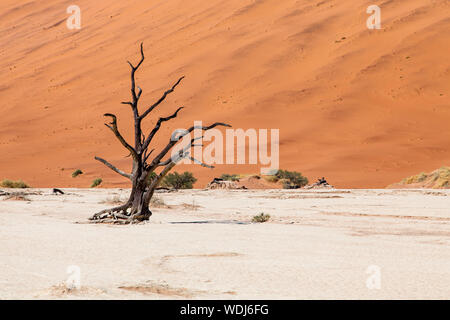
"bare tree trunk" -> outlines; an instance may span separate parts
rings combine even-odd
[[[136,91],[135,77],[135,73],[139,68],[144,60],[143,46],[141,43],[141,59],[136,66],[129,62],[131,69],[131,101],[122,102],[122,104],[130,105],[133,113],[135,133],[135,139],[134,147],[125,140],[119,131],[117,123],[117,117],[113,114],[108,113],[104,116],[111,118],[111,122],[105,125],[111,130],[119,141],[130,153],[133,159],[133,166],[132,173],[127,173],[119,169],[104,159],[97,157],[94,158],[99,161],[115,172],[130,180],[132,184],[131,194],[128,201],[123,205],[101,211],[93,215],[90,219],[95,223],[102,222],[128,224],[149,220],[152,213],[149,208],[150,202],[155,190],[166,175],[180,160],[187,157],[204,167],[213,168],[191,157],[189,151],[197,138],[191,139],[190,144],[179,151],[177,156],[163,159],[184,136],[191,133],[194,129],[207,130],[211,129],[217,126],[230,126],[224,123],[215,123],[209,126],[195,126],[191,127],[175,139],[171,138],[167,145],[151,161],[147,161],[154,150],[149,151],[149,147],[153,138],[160,128],[163,123],[177,117],[178,113],[184,107],[179,107],[174,113],[167,117],[161,117],[146,138],[141,127],[142,120],[164,101],[169,94],[173,92],[183,79],[184,77],[179,78],[177,82],[169,89],[165,91],[161,98],[151,105],[141,114],[137,106],[143,90],[139,87]]]

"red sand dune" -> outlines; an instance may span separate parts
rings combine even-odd
[[[181,75],[186,75],[184,82],[145,124],[150,130],[158,116],[171,114],[178,105],[186,106],[179,118],[161,131],[156,145],[161,145],[174,128],[191,126],[194,120],[230,122],[235,128],[280,128],[280,164],[282,168],[300,171],[312,180],[324,176],[336,187],[382,187],[421,171],[429,172],[450,162],[450,99],[450,2],[445,0],[387,0],[383,1],[323,0],[194,0],[122,1],[90,0],[64,1],[2,0],[0,6],[0,62],[3,73],[0,79],[0,178],[21,179],[36,187],[64,186],[87,187],[94,177],[103,177],[105,186],[129,186],[125,180],[92,158],[100,155],[122,168],[130,169],[126,152],[103,124],[105,112],[117,113],[119,126],[129,140],[132,136],[130,109],[119,102],[129,99],[129,68],[125,60],[137,61],[139,42],[144,41],[146,60],[137,77],[143,90],[142,107],[152,102]],[[199,179],[199,188],[221,173],[247,173],[260,171],[256,166],[219,166],[213,171],[193,165],[176,168],[193,171]],[[82,10],[82,30],[69,30],[66,26],[66,7],[76,3]],[[382,30],[368,30],[366,7],[372,4],[381,6]],[[71,176],[72,171],[79,168],[86,173],[74,180]]]

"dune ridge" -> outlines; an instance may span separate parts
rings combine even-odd
[[[28,1],[20,4],[11,0],[3,0],[0,5],[0,65],[4,73],[0,80],[1,117],[0,122],[0,178],[22,179],[34,187],[88,187],[94,178],[102,177],[106,187],[129,187],[127,181],[94,160],[94,155],[102,156],[123,169],[131,170],[127,154],[103,124],[105,111],[117,114],[123,134],[129,141],[132,135],[130,110],[119,102],[129,99],[129,70],[125,60],[137,61],[139,42],[144,41],[146,60],[136,79],[144,90],[141,108],[157,99],[179,76],[186,75],[186,79],[145,125],[150,130],[159,116],[170,115],[179,105],[187,106],[179,118],[161,130],[155,145],[162,146],[173,129],[191,126],[194,120],[230,122],[235,128],[280,128],[280,168],[300,171],[311,180],[324,176],[337,188],[380,188],[418,172],[429,172],[450,162],[449,138],[450,46],[450,2],[445,0],[385,1],[378,3],[382,11],[382,30],[367,30],[366,25],[368,1],[339,0],[285,1],[264,0],[158,1],[76,1],[82,11],[82,29],[74,31],[66,28],[66,8],[73,3],[64,0]],[[192,171],[199,179],[197,186],[202,187],[214,177],[224,173],[251,173],[259,171],[257,167],[249,165],[222,165],[213,171],[197,166],[181,166],[175,169]],[[81,168],[85,174],[73,179],[70,173]]]

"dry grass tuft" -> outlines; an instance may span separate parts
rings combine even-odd
[[[1,182],[0,186],[4,187],[5,188],[29,188],[29,185],[28,185],[24,182],[22,180],[14,181],[7,179],[5,179]]]
[[[187,298],[193,297],[193,293],[185,288],[172,288],[167,285],[153,284],[146,284],[148,285],[128,286],[122,286],[118,288],[129,291],[138,292],[144,294],[155,294],[167,296],[177,296]]]
[[[260,213],[262,214],[257,215],[252,218],[252,222],[257,223],[262,223],[266,222],[270,219],[270,215],[268,214]]]
[[[421,188],[422,187],[429,188],[450,188],[450,167],[441,167],[441,168],[432,172],[428,174],[423,172],[417,175],[406,178],[402,180],[401,184],[407,185],[414,184],[422,184]]]

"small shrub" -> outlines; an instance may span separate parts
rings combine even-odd
[[[450,168],[448,167],[443,167],[438,170],[438,178],[436,179],[436,183],[435,188],[446,188],[450,186]]]
[[[279,181],[279,178],[277,176],[273,175],[269,175],[267,176],[263,176],[263,178],[267,181],[271,183],[275,183]]]
[[[148,183],[152,183],[150,182],[157,177],[157,174],[155,172],[151,172],[147,178]]]
[[[1,182],[1,186],[7,188],[29,188],[29,186],[24,182],[22,180],[14,181],[6,179]]]
[[[417,182],[423,182],[428,177],[427,174],[426,174],[423,172],[421,173],[417,176]]]
[[[300,188],[308,184],[308,179],[305,177],[299,172],[284,170],[279,170],[275,175],[278,179],[282,180],[283,186],[285,189]]]
[[[74,178],[78,176],[79,175],[83,174],[82,170],[79,169],[75,170],[72,174],[72,178]]]
[[[282,179],[281,182],[284,190],[285,189],[293,189],[300,188],[294,184],[292,184],[289,180],[285,179]]]
[[[257,215],[252,218],[252,222],[257,223],[262,223],[266,222],[270,219],[270,215],[268,214],[260,213],[262,214]]]
[[[235,174],[222,174],[220,178],[226,181],[239,181],[239,175]]]
[[[406,178],[401,181],[402,184],[407,184],[422,183],[428,188],[446,188],[450,187],[450,167],[442,167],[428,174],[423,172],[419,174],[411,176]]]
[[[92,188],[94,188],[98,186],[102,183],[103,180],[100,178],[95,178],[97,179],[93,180],[91,187]]]
[[[409,184],[421,182],[427,179],[428,178],[427,174],[423,173],[417,174],[419,175],[412,176],[407,178],[402,181],[405,184]]]
[[[175,172],[173,173],[169,173],[163,180],[161,184],[162,187],[172,188],[179,189],[192,189],[194,184],[197,180],[193,175],[191,172],[185,172],[181,174],[177,173],[179,172]]]

